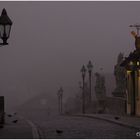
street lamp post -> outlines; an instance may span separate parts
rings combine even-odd
[[[58,111],[61,115],[63,111],[62,109],[62,105],[63,95],[63,88],[61,86],[60,89],[58,91]]]
[[[85,81],[86,69],[84,65],[83,65],[81,70],[83,83],[83,86],[82,90],[83,89],[82,94],[83,98],[82,96],[83,101],[82,106],[82,113],[85,114]]]
[[[91,77],[93,66],[90,60],[87,66],[89,74],[89,99],[90,105],[92,100],[92,95],[91,82]]]
[[[12,24],[12,22],[10,18],[8,16],[5,7],[2,11],[0,18],[0,38],[1,38],[3,42],[1,44],[0,42],[0,47],[6,45],[8,45],[7,40],[9,38]],[[5,118],[4,113],[5,115],[4,110],[4,96],[0,96],[1,111],[0,112],[1,113],[0,118],[1,118],[0,121],[0,128],[1,126],[2,124],[2,128],[4,123]]]
[[[2,11],[2,13],[0,17],[0,38],[2,39],[3,43],[0,43],[1,46],[6,45],[8,45],[7,40],[9,38],[12,24],[12,22],[10,18],[8,16],[5,7]]]

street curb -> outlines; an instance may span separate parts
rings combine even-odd
[[[33,139],[39,139],[40,137],[38,130],[34,123],[33,124],[30,120],[26,120],[27,123],[31,126],[32,130]]]
[[[33,139],[39,139],[43,138],[43,136],[40,129],[38,129],[36,125],[31,121],[27,119],[26,119],[22,116],[20,116],[20,118],[25,120],[31,128],[32,130]]]
[[[96,116],[82,115],[69,115],[71,116],[84,117],[93,118],[94,119],[98,119],[106,121],[120,125],[125,127],[129,127],[135,129],[140,129],[140,127],[132,125],[119,121],[108,119],[101,117]]]

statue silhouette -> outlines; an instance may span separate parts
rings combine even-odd
[[[125,72],[125,68],[121,67],[120,64],[122,63],[123,59],[123,53],[121,53],[118,55],[117,62],[117,63],[114,67],[114,74],[116,83],[116,87],[113,93],[112,94],[117,97],[124,97],[125,96],[126,82]]]

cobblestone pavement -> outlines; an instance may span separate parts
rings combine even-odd
[[[78,117],[60,116],[56,117],[51,117],[46,119],[48,120],[34,120],[40,127],[44,134],[44,138],[51,138],[55,139],[60,138],[58,139],[66,138],[64,139],[71,138],[77,138],[81,139],[83,138],[88,139],[93,138],[91,139],[98,138],[108,138],[106,139],[113,138],[111,139],[121,138],[125,139],[132,138],[132,139],[136,138],[140,138],[140,137],[136,136],[136,133],[140,131],[140,130],[135,129],[122,126],[102,120],[88,118]]]

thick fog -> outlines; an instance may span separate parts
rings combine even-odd
[[[7,107],[13,107],[20,104],[38,94],[45,93],[56,97],[57,90],[61,86],[69,88],[78,87],[78,83],[81,79],[80,69],[83,64],[87,64],[90,59],[94,65],[93,72],[99,71],[102,66],[104,73],[113,73],[113,69],[117,59],[117,55],[122,51],[127,56],[134,48],[134,40],[130,33],[131,30],[129,24],[140,23],[140,2],[67,2],[27,2],[4,2],[0,1],[0,9],[6,8],[7,12],[13,23],[8,46],[2,47],[0,49],[0,94],[5,96]]]

